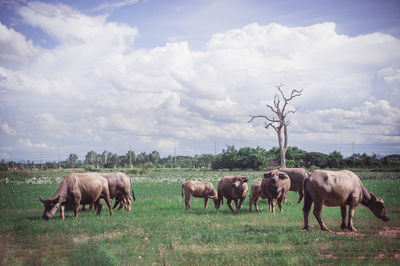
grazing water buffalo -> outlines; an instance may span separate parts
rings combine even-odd
[[[234,212],[231,201],[234,200],[237,214],[239,213],[242,203],[246,196],[248,189],[247,183],[249,180],[245,177],[238,175],[234,176],[228,176],[221,179],[218,184],[218,197],[217,210],[223,202],[223,197],[227,198],[227,204],[231,211]],[[240,200],[240,202],[237,201]]]
[[[218,199],[217,192],[213,185],[209,182],[193,181],[186,181],[182,186],[182,198],[184,194],[185,196],[185,208],[188,209],[190,208],[190,200],[191,196],[200,198],[204,198],[204,208],[207,209],[207,205],[208,201],[209,198],[213,199],[215,207],[217,207]]]
[[[78,209],[80,204],[94,204],[97,208],[97,215],[100,215],[102,205],[100,199],[101,198],[105,199],[110,211],[110,215],[112,215],[111,203],[107,179],[96,173],[72,173],[64,178],[55,194],[50,198],[44,201],[40,196],[40,201],[44,204],[45,210],[42,218],[48,220],[54,215],[58,207],[60,207],[60,214],[62,219],[65,219],[64,210],[66,206],[74,206],[75,217],[78,217]]]
[[[304,229],[308,230],[308,216],[312,204],[314,201],[314,208],[313,213],[319,224],[322,230],[330,231],[321,219],[321,214],[322,206],[340,206],[342,219],[341,228],[345,229],[347,228],[352,231],[356,231],[352,221],[355,209],[359,203],[367,207],[373,212],[375,216],[384,221],[388,221],[389,217],[385,208],[384,201],[380,198],[371,193],[366,189],[357,175],[352,172],[347,170],[337,171],[332,171],[314,170],[309,178],[305,180],[304,187],[305,196],[303,209],[304,219]],[[346,205],[349,205],[349,211],[348,224],[346,228]]]
[[[261,186],[261,182],[262,181],[254,183],[251,187],[251,191],[249,209],[251,212],[252,208],[252,204],[254,204],[256,210],[258,211],[258,198],[261,197],[262,199],[266,199],[268,197],[262,193]]]
[[[275,211],[275,201],[277,200],[278,205],[281,213],[282,211],[282,203],[285,199],[287,192],[289,191],[291,182],[289,176],[285,173],[278,170],[272,170],[265,174],[263,179],[261,183],[261,189],[263,194],[267,197],[269,205],[269,210],[274,213]]]
[[[108,182],[109,191],[111,199],[115,198],[116,200],[113,209],[120,203],[119,209],[121,209],[124,204],[127,211],[131,211],[131,206],[132,198],[134,202],[135,201],[135,197],[132,184],[131,183],[131,178],[125,174],[121,172],[115,173],[100,173],[100,175],[106,178]],[[130,187],[132,192],[132,197],[130,195]]]
[[[278,170],[285,173],[289,176],[291,184],[290,187],[290,191],[297,191],[299,194],[299,198],[297,203],[300,203],[303,197],[304,193],[303,184],[304,180],[310,176],[309,172],[302,168],[281,168]]]

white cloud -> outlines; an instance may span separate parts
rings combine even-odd
[[[0,128],[2,132],[3,133],[10,136],[16,136],[17,134],[17,133],[15,129],[10,127],[6,122],[4,122],[0,124]]]
[[[5,62],[11,62],[15,63],[18,62],[20,63],[29,59],[35,56],[39,51],[33,44],[31,40],[26,40],[25,36],[15,31],[11,27],[10,29],[1,23],[0,24],[0,61]]]
[[[20,148],[25,149],[42,149],[47,150],[52,148],[47,145],[49,144],[44,143],[32,143],[30,139],[24,138],[19,138],[17,143]]]

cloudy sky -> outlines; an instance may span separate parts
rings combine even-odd
[[[310,151],[329,153],[336,150],[347,156],[354,152],[384,155],[400,152],[400,1],[354,1],[295,0],[275,1],[243,0],[156,0],[48,1],[0,0],[0,160],[41,160],[58,160],[60,146],[63,161],[71,153],[76,153],[82,160],[89,150],[125,154],[130,148],[137,153],[158,150],[163,157],[173,153],[176,146],[178,155],[192,155],[218,152],[228,145],[271,148],[278,145],[274,130],[264,130],[264,120],[248,123],[250,114],[270,114],[266,105],[271,103],[276,92],[276,85],[284,84],[283,91],[288,95],[292,89],[303,89],[303,94],[290,103],[292,109],[298,108],[296,113],[290,116],[289,144]]]

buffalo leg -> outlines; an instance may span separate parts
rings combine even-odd
[[[227,204],[230,210],[234,213],[234,211],[232,207],[232,201],[233,200],[229,199],[227,200]]]
[[[304,223],[304,227],[303,229],[307,230],[309,229],[309,225],[308,220],[309,214],[311,207],[311,206],[313,202],[311,195],[305,190],[304,202],[303,209]]]
[[[314,208],[313,213],[318,222],[320,226],[321,230],[327,231],[331,231],[331,230],[327,228],[323,221],[321,217],[322,208],[323,204],[322,201],[315,201],[314,204]]]
[[[65,207],[64,205],[60,205],[60,215],[61,219],[63,219],[64,221],[65,217],[65,213],[64,215]]]
[[[281,213],[282,211],[282,203],[285,199],[285,197],[281,196],[277,201],[278,206],[280,210]]]
[[[304,196],[302,191],[300,189],[299,194],[299,198],[297,203],[299,204],[303,198],[303,196]]]
[[[241,206],[237,199],[234,199],[236,209],[236,213],[239,214],[240,210],[240,206]]]
[[[79,217],[78,216],[79,206],[80,200],[79,200],[75,202],[74,210],[75,218]]]
[[[109,209],[110,216],[112,215],[113,211],[110,197],[109,196],[107,197],[106,195],[105,200]]]
[[[254,204],[256,211],[259,211],[258,204],[258,198],[257,198],[254,200]]]
[[[341,209],[341,216],[342,218],[341,229],[344,229],[342,230],[346,229],[346,205],[340,207]]]
[[[185,194],[185,207],[186,209],[190,209],[190,201],[191,195],[189,194]]]
[[[348,225],[349,230],[356,232],[357,232],[356,228],[354,227],[352,219],[353,219],[355,208],[355,206],[350,205],[349,210]]]
[[[275,213],[275,209],[276,201],[275,199],[271,199],[271,209],[272,213]]]
[[[102,207],[103,205],[100,199],[100,197],[94,204],[97,210],[96,216],[97,215],[99,216],[101,212]]]
[[[205,211],[207,209],[208,199],[209,198],[205,198],[204,201],[204,205]]]
[[[241,198],[239,202],[239,210],[242,206],[242,204],[245,198]]]
[[[114,207],[113,205],[112,209],[115,209],[117,205],[121,202],[119,198],[117,197],[116,196]]]

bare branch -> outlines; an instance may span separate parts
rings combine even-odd
[[[272,118],[272,119],[264,115],[248,115],[252,118],[248,121],[249,123],[252,122],[254,119],[259,118],[263,118],[272,123],[279,122],[281,121],[279,120],[274,119],[276,118]]]

